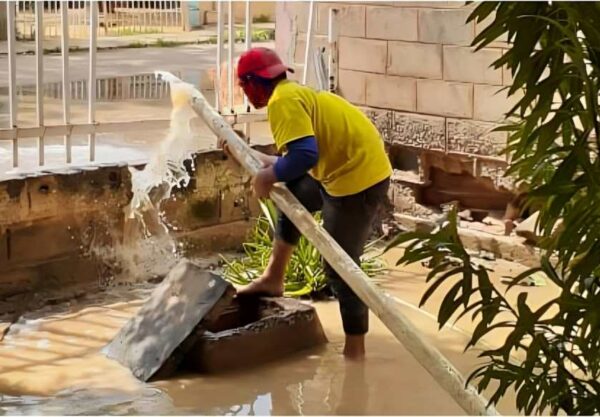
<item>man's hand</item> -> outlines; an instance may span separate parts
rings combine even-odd
[[[273,166],[269,166],[260,170],[253,179],[252,182],[254,193],[258,198],[267,198],[274,184],[277,180]]]
[[[217,146],[218,148],[223,150],[226,156],[231,157],[233,156],[230,151],[226,141],[220,137],[218,139]]]

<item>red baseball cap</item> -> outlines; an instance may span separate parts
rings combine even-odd
[[[262,47],[255,47],[243,53],[239,58],[237,70],[238,78],[248,75],[255,75],[263,78],[270,79],[274,78],[286,72],[287,71],[294,72],[294,70],[283,63],[275,51]]]

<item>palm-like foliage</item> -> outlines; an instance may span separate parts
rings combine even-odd
[[[239,259],[227,259],[222,257],[225,264],[224,277],[235,284],[246,285],[259,276],[267,266],[272,247],[272,235],[277,223],[277,212],[273,203],[269,200],[259,202],[262,212],[251,232],[247,242],[242,245],[246,256]],[[293,254],[287,269],[285,279],[285,295],[290,297],[317,296],[324,291],[327,286],[327,280],[323,267],[321,256],[317,250],[306,238],[302,236]],[[360,264],[362,268],[370,277],[382,273],[385,269],[385,263],[377,256],[365,256]],[[374,241],[367,246],[367,252],[378,242]],[[315,220],[320,221],[320,216],[317,212]]]
[[[479,49],[507,35],[510,46],[494,66],[507,65],[515,79],[509,90],[510,95],[521,94],[519,101],[509,113],[509,124],[499,129],[510,132],[507,150],[511,159],[508,174],[529,186],[529,203],[540,207],[539,228],[544,237],[540,245],[545,252],[541,265],[513,279],[510,288],[534,272],[543,272],[559,294],[538,308],[530,308],[525,292],[518,295],[516,305],[512,305],[491,282],[485,269],[473,261],[465,250],[457,234],[455,213],[451,213],[448,222],[434,234],[412,233],[399,236],[391,246],[414,239],[398,263],[410,263],[432,257],[434,266],[427,279],[434,281],[423,297],[422,303],[445,282],[454,282],[439,308],[438,320],[441,326],[451,318],[469,314],[478,323],[467,349],[497,329],[508,328],[510,332],[503,346],[481,352],[485,362],[470,375],[483,390],[493,381],[497,383],[491,402],[497,402],[511,386],[516,392],[517,408],[528,413],[549,409],[554,413],[561,411],[571,414],[600,414],[600,162],[598,156],[600,144],[599,92],[600,58],[600,4],[577,2],[485,2],[477,5],[469,18],[478,22],[493,15],[493,21],[473,41]]]

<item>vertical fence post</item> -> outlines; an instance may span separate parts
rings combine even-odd
[[[18,104],[16,92],[16,34],[15,21],[16,13],[15,11],[16,3],[8,1],[10,2],[6,2],[7,14],[7,24],[8,56],[9,88],[9,110],[10,128],[17,128],[18,112]],[[19,167],[19,149],[18,138],[15,133],[12,144],[13,152],[13,167]]]
[[[228,7],[228,47],[227,70],[227,82],[228,104],[229,110],[233,115],[234,111],[234,102],[233,79],[233,61],[235,46],[235,37],[234,14],[234,2],[231,0],[229,0]]]
[[[314,21],[314,11],[315,5],[314,0],[310,0],[309,11],[308,26],[306,36],[306,44],[304,60],[304,67],[302,83],[303,85],[307,84],[310,65],[310,58],[311,56],[310,51],[312,47],[312,36]]]
[[[71,89],[71,84],[69,74],[69,32],[68,9],[68,2],[60,2],[61,22],[61,39],[62,61],[62,88],[63,110],[63,123],[68,126],[70,123],[70,111]],[[72,158],[71,136],[68,132],[64,137],[64,141],[66,154],[66,162],[71,164]]]
[[[331,8],[329,9],[328,28],[328,40],[329,48],[328,71],[328,88],[330,92],[334,92],[337,90],[338,72],[338,25],[337,23],[338,9]]]
[[[245,5],[245,50],[248,51],[252,46],[252,25],[251,4],[251,0],[246,0]],[[244,135],[247,141],[250,142],[250,123],[244,123],[243,129]],[[244,111],[248,113],[250,112],[250,108],[247,96],[244,93],[243,99],[243,103]]]
[[[90,33],[89,42],[89,66],[88,89],[88,123],[95,123],[95,109],[97,93],[96,70],[97,27],[98,25],[98,2],[92,0],[89,4],[90,11],[89,20],[89,29]],[[95,132],[88,134],[89,154],[89,161],[95,161],[96,141]]]
[[[218,112],[222,111],[221,110],[220,89],[223,54],[223,50],[224,14],[223,2],[219,1],[217,4],[217,58],[215,80],[215,107]]]
[[[44,124],[43,75],[43,39],[44,35],[43,26],[44,2],[35,2],[35,21],[36,43],[36,106],[37,126],[41,128]],[[44,135],[38,136],[38,160],[40,166],[44,165],[45,161]]]

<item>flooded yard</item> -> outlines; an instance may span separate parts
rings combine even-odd
[[[306,415],[449,415],[464,414],[460,408],[398,342],[376,317],[371,316],[371,329],[367,339],[367,359],[363,362],[348,362],[342,357],[343,337],[337,302],[331,301],[314,303],[329,341],[324,347],[305,350],[285,359],[259,366],[249,363],[245,369],[214,375],[198,375],[182,369],[171,379],[144,384],[135,379],[127,369],[105,357],[101,350],[140,307],[153,288],[151,284],[138,284],[130,287],[116,287],[97,294],[90,294],[69,303],[48,307],[40,311],[28,313],[14,324],[0,346],[0,412],[7,414],[109,414]],[[403,270],[392,269],[386,276],[378,278],[379,285],[399,301],[398,307],[435,346],[466,376],[478,361],[474,352],[462,353],[470,331],[468,321],[438,332],[434,316],[435,302],[426,310],[419,310],[416,306],[424,288],[425,267],[413,267]],[[516,414],[511,396],[507,394],[498,408],[501,413]],[[498,272],[519,269],[518,265],[504,262]],[[393,251],[387,257],[390,263],[400,252]]]

